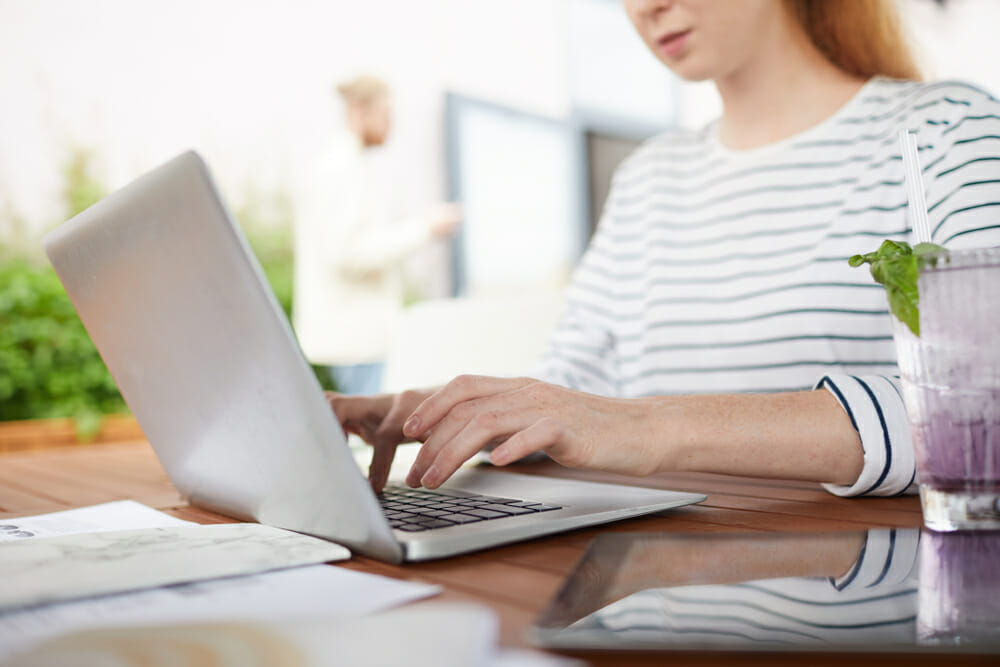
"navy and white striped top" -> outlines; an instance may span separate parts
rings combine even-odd
[[[826,121],[786,140],[744,152],[726,149],[717,139],[715,123],[699,132],[670,132],[646,142],[618,168],[600,225],[568,288],[566,311],[554,334],[538,374],[539,378],[601,395],[636,397],[673,394],[794,391],[823,386],[836,395],[860,433],[865,453],[865,467],[855,485],[826,487],[839,495],[895,495],[912,486],[915,462],[903,403],[895,377],[898,373],[885,294],[864,269],[849,268],[847,257],[875,249],[883,239],[911,240],[897,131],[904,126],[916,131],[934,241],[953,248],[1000,245],[1000,102],[975,87],[960,82],[917,83],[876,78],[868,82],[853,99]]]

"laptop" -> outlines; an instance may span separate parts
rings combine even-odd
[[[417,561],[454,555],[529,538],[678,507],[705,499],[697,494],[533,476],[481,468],[465,468],[435,492],[405,488],[376,496],[356,462],[346,439],[244,235],[225,208],[203,160],[195,152],[186,152],[130,183],[46,235],[43,242],[49,258],[126,401],[174,485],[193,504],[227,515],[329,539],[367,556],[391,562]]]

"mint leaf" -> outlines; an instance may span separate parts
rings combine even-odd
[[[875,252],[852,256],[848,261],[851,267],[857,267],[865,263],[870,264],[870,271],[874,280],[885,287],[891,312],[915,334],[919,337],[919,297],[917,285],[920,269],[927,263],[936,264],[937,254],[945,250],[942,246],[929,243],[920,243],[913,247],[906,243],[885,240]]]

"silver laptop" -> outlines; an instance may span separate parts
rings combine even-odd
[[[227,212],[200,156],[190,151],[153,170],[52,231],[44,239],[46,251],[90,335],[172,482],[192,503],[223,514],[327,538],[369,556],[393,562],[436,558],[699,502],[704,495],[522,475],[481,468],[463,469],[436,493],[402,487],[397,495],[375,495],[354,459],[343,432],[297,342],[243,234]]]

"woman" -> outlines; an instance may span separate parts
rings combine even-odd
[[[684,79],[713,79],[723,100],[723,117],[698,133],[672,132],[647,142],[618,169],[601,224],[568,289],[566,312],[536,379],[460,377],[440,390],[352,400],[331,395],[331,403],[346,430],[360,434],[376,447],[370,476],[376,490],[382,487],[396,444],[407,439],[425,442],[406,481],[434,489],[483,446],[496,445],[490,460],[501,466],[540,450],[563,464],[641,475],[672,469],[815,480],[840,495],[903,493],[914,480],[913,450],[904,406],[895,379],[895,357],[884,293],[864,271],[848,268],[846,257],[876,247],[883,238],[910,239],[897,130],[906,126],[917,134],[934,240],[953,248],[1000,245],[1000,180],[993,171],[1000,162],[1000,104],[982,91],[960,83],[920,84],[888,1],[760,0],[721,3],[708,0],[625,0],[626,10],[640,35],[659,60]]]

